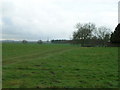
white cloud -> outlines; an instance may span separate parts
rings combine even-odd
[[[40,39],[42,36],[42,39],[46,39],[48,37],[52,39],[53,38],[69,38],[72,33],[74,30],[74,25],[78,22],[84,23],[89,22],[93,22],[100,26],[100,25],[104,25],[104,24],[109,27],[113,30],[117,23],[117,4],[118,0],[73,0],[4,0],[3,2],[2,0],[3,16],[4,20],[6,17],[6,21],[3,20],[4,25],[2,26],[6,27],[4,30],[3,33],[3,38],[7,38],[26,39]],[[9,25],[9,28],[7,28],[8,27]],[[11,26],[10,24],[11,22]]]

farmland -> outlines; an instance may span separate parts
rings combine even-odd
[[[3,83],[3,88],[114,88],[118,87],[118,48],[116,47],[81,47],[78,45],[72,45],[52,44],[40,44],[42,45],[36,44],[24,44],[4,43],[2,47],[3,47],[2,56],[3,62],[2,60],[3,68],[3,79],[2,77]]]

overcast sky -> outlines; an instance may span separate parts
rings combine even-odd
[[[117,26],[118,20],[118,1],[120,0],[3,0],[1,1],[0,1],[2,9],[0,9],[0,14],[2,18],[0,21],[0,28],[2,25],[2,39],[21,40],[25,39],[28,40],[36,40],[43,39],[41,40],[54,39],[70,39],[70,38],[72,34],[75,29],[74,27],[76,23],[80,22],[81,23],[85,23],[92,22],[96,24],[97,26],[101,26],[104,25],[112,29],[113,32],[115,30],[113,29]],[[1,36],[1,32],[0,34]]]

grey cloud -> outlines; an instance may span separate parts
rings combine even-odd
[[[36,0],[38,1],[32,0],[9,0],[9,2],[6,0],[5,1],[3,5],[3,16],[2,20],[3,26],[3,38],[6,39],[22,39],[37,40],[41,39],[46,40],[47,38],[52,39],[56,39],[63,38],[68,39],[71,37],[70,36],[74,30],[74,25],[79,22],[83,23],[88,22],[93,22],[99,25],[104,24],[102,25],[106,24],[106,26],[111,26],[112,29],[115,29],[113,28],[117,23],[116,19],[117,19],[116,14],[117,10],[117,0],[106,0],[108,1],[100,0],[90,0],[93,2],[91,2],[87,0],[83,1],[85,0]],[[110,12],[113,15],[109,15]],[[108,2],[109,3],[104,3],[104,2]],[[113,6],[115,6],[116,4],[116,7]],[[104,14],[105,12],[105,16]]]

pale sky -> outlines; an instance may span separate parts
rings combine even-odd
[[[109,28],[113,31],[117,25],[118,21],[118,1],[120,0],[4,0],[0,1],[2,9],[0,9],[0,15],[2,19],[0,21],[0,28],[2,25],[2,39],[17,40],[24,40],[22,39],[29,40],[38,40],[43,39],[41,40],[54,39],[70,39],[74,30],[76,30],[75,27],[76,23],[80,22],[81,23],[86,23],[90,22],[94,23],[98,26],[105,26]],[[0,34],[1,36],[1,32]]]

